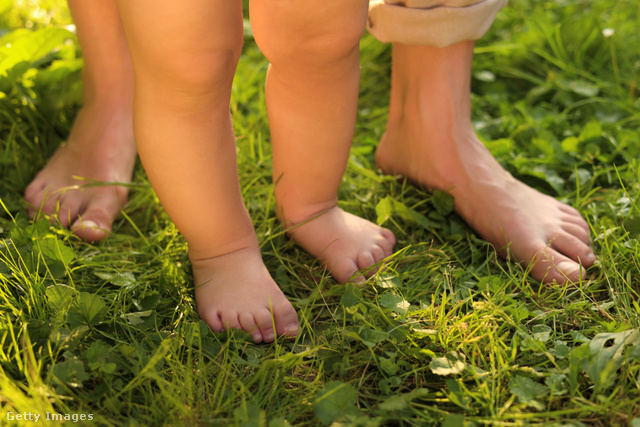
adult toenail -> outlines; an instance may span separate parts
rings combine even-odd
[[[80,227],[76,227],[79,228],[99,228],[99,225],[95,222],[91,220],[80,221]]]
[[[570,276],[574,274],[576,272],[580,270],[580,268],[576,263],[568,261],[562,261],[556,265],[556,268],[562,273],[566,276]]]
[[[298,324],[290,324],[284,328],[284,334],[298,333],[297,332],[298,328]]]

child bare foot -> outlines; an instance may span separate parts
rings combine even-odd
[[[503,257],[509,253],[530,270],[530,274],[538,281],[563,283],[576,281],[585,276],[584,268],[593,265],[596,258],[590,244],[588,224],[576,210],[516,180],[498,164],[473,131],[470,120],[469,80],[473,42],[464,42],[444,49],[421,46],[394,45],[394,74],[395,90],[392,94],[390,115],[388,128],[378,147],[376,158],[379,167],[387,173],[403,175],[427,188],[448,191],[455,197],[455,209],[484,239],[493,244]],[[428,61],[429,67],[416,67],[418,60]],[[406,86],[421,82],[411,91]],[[425,75],[424,69],[429,69],[432,75]],[[422,75],[414,75],[418,69]],[[398,109],[404,105],[403,113]]]
[[[215,258],[200,260],[192,260],[196,297],[199,315],[214,332],[221,332],[229,328],[243,330],[251,334],[255,343],[265,342],[269,343],[274,341],[276,336],[293,338],[297,333],[299,323],[296,311],[270,276],[262,260],[258,246],[241,249]]]
[[[370,268],[392,254],[396,240],[394,235],[391,231],[376,225],[364,219],[346,212],[338,207],[333,207],[306,220],[296,221],[294,226],[288,226],[288,234],[305,250],[322,261],[334,278],[341,283],[348,281],[358,270],[364,270]],[[357,280],[361,281],[364,279],[361,275]]]
[[[63,143],[47,164],[36,176],[26,189],[25,197],[30,206],[29,214],[32,218],[40,213],[55,215],[64,227],[69,227],[80,237],[89,242],[103,239],[111,230],[112,224],[126,200],[128,191],[126,187],[107,183],[127,183],[131,181],[136,155],[130,108],[119,109],[104,105],[98,106],[86,106],[79,112],[67,142]],[[97,181],[108,185],[95,185]]]

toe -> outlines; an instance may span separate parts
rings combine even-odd
[[[564,284],[568,282],[577,282],[584,277],[585,273],[584,269],[581,269],[580,265],[555,250],[550,248],[546,248],[540,252],[533,260],[533,264],[530,273],[533,278],[544,283],[551,283]]]
[[[362,252],[357,255],[357,264],[359,269],[366,269],[371,267],[375,264],[375,260],[374,257],[371,252]]]
[[[293,338],[298,334],[299,326],[299,319],[296,311],[289,301],[285,299],[273,307],[273,311],[274,323],[275,323],[278,336],[288,338]]]
[[[213,332],[221,333],[225,330],[224,326],[217,310],[209,310],[202,314],[200,316]]]
[[[269,343],[273,342],[275,339],[274,320],[269,309],[265,308],[253,313],[254,321],[264,342]]]
[[[36,208],[39,208],[39,212],[47,214],[56,214],[59,204],[59,198],[55,196],[51,196],[47,198],[47,194],[43,192],[42,199],[42,203]]]
[[[257,325],[253,315],[247,312],[243,312],[238,316],[240,324],[243,330],[251,334],[253,339],[255,343],[259,343],[263,340],[262,335]]]
[[[44,196],[43,192],[44,188],[44,182],[34,181],[25,189],[24,197],[28,205],[28,213],[30,218],[34,218],[36,214],[41,208],[44,200]]]
[[[126,194],[111,191],[102,192],[89,200],[86,209],[80,214],[80,218],[71,226],[73,232],[85,241],[92,242],[98,241],[107,237],[111,232],[113,222],[120,211],[120,207],[126,200]]]
[[[564,233],[556,237],[552,243],[552,247],[571,260],[576,263],[580,263],[589,268],[595,261],[595,256],[591,247],[575,236],[567,233]]]
[[[24,194],[25,199],[29,202],[35,204],[39,204],[36,199],[39,193],[43,190],[45,186],[45,182],[40,180],[36,177],[26,188]]]
[[[591,240],[590,239],[590,233],[582,227],[578,225],[571,223],[564,223],[561,228],[566,232],[574,236],[584,243],[590,245]]]
[[[587,222],[576,210],[574,213],[565,213],[560,219],[565,223],[569,223],[578,226],[584,230],[588,233],[590,232],[590,228]]]
[[[348,281],[356,272],[358,270],[358,266],[354,260],[350,259],[344,259],[334,265],[330,270],[330,274],[340,283],[344,283]]]
[[[224,330],[235,329],[242,329],[241,325],[238,318],[238,313],[234,311],[226,311],[221,313],[220,317]]]
[[[561,211],[571,216],[582,218],[581,215],[578,210],[566,204],[556,201],[559,207],[560,211]]]
[[[382,228],[382,233],[384,240],[378,243],[385,252],[385,257],[389,256],[393,253],[393,249],[396,243],[396,239],[394,233],[387,229]]]
[[[578,282],[586,276],[586,271],[581,265],[571,260],[561,260],[551,267],[545,280],[546,283],[554,282],[559,284],[572,283]]]
[[[90,242],[94,242],[102,240],[107,237],[110,233],[110,229],[106,226],[102,226],[98,223],[92,220],[82,217],[75,221],[71,227],[72,232],[85,241]]]
[[[378,263],[380,262],[387,256],[383,248],[379,246],[375,246],[372,250],[371,252],[374,259],[374,263]]]
[[[74,198],[66,198],[61,200],[60,207],[58,213],[58,217],[60,222],[63,227],[67,227],[75,221],[81,208],[80,201]]]

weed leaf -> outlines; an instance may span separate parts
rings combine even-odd
[[[314,400],[313,405],[314,414],[325,425],[329,425],[334,421],[340,418],[351,415],[356,416],[360,415],[360,412],[355,405],[357,396],[357,392],[353,386],[339,381],[333,381],[326,385],[324,389],[319,392]]]
[[[545,406],[535,399],[547,394],[549,390],[548,387],[538,383],[526,377],[524,377],[519,375],[509,381],[509,388],[512,394],[514,394],[518,399],[520,403],[523,403],[533,407],[539,410],[543,410]]]
[[[396,215],[406,221],[414,222],[428,230],[441,227],[438,223],[430,220],[428,218],[389,196],[387,196],[376,205],[377,220],[378,226],[383,224],[394,215]]]
[[[137,312],[122,314],[122,317],[126,319],[131,326],[137,326],[142,324],[146,321],[142,318],[145,318],[151,315],[152,311],[153,310],[146,310],[148,311]]]
[[[136,285],[136,279],[133,273],[129,272],[117,272],[113,273],[103,272],[95,272],[94,274],[104,280],[105,280],[114,285],[123,287],[127,290],[133,289]]]
[[[340,302],[342,306],[347,307],[351,307],[359,303],[362,299],[362,292],[355,286],[351,285],[347,285],[344,293],[341,298]]]
[[[448,375],[458,374],[464,371],[466,364],[464,360],[464,355],[454,351],[447,353],[444,357],[434,358],[431,362],[429,366],[431,370],[434,374],[443,376]]]
[[[76,387],[81,387],[83,381],[89,379],[89,375],[85,371],[83,361],[73,358],[56,364],[53,368],[53,374],[57,380],[64,384]]]
[[[455,427],[464,426],[465,417],[461,414],[450,413],[445,416],[445,417],[442,424],[442,427]]]
[[[47,288],[45,292],[51,306],[58,312],[62,311],[66,311],[71,304],[74,298],[76,291],[72,288],[66,285],[61,284]]]
[[[0,74],[4,73],[9,69],[21,62],[35,62],[63,44],[66,39],[70,38],[71,33],[64,29],[51,27],[31,32],[27,30],[20,31],[16,31],[2,38],[2,45],[7,47],[0,48]]]
[[[433,190],[431,201],[436,209],[441,215],[445,216],[453,212],[455,200],[453,196],[446,192],[439,190]]]
[[[67,321],[72,328],[82,325],[96,326],[102,322],[107,311],[107,306],[105,302],[100,296],[84,292],[81,292],[75,302],[70,309],[67,316]]]
[[[368,328],[361,328],[358,334],[358,336],[362,342],[366,345],[370,347],[375,347],[379,343],[389,339],[389,333],[382,331],[374,329]]]
[[[408,307],[409,309],[410,303],[405,300],[400,296],[393,294],[389,292],[385,292],[379,299],[379,302],[381,306],[389,309],[395,312],[402,314],[406,314]]]
[[[67,265],[74,259],[74,250],[64,245],[60,240],[53,238],[42,239],[36,242],[52,275],[56,278],[61,277],[66,273]]]
[[[602,333],[597,335],[587,343],[572,351],[571,358],[572,365],[579,363],[581,367],[595,384],[596,391],[600,391],[605,389],[612,385],[616,379],[616,373],[621,366],[630,359],[636,359],[640,358],[640,332],[637,330],[628,330],[623,332],[613,333]],[[575,375],[576,366],[572,366]]]
[[[566,387],[564,384],[564,380],[566,379],[566,375],[562,374],[552,374],[545,379],[545,383],[552,391],[552,395],[564,395],[567,391]]]

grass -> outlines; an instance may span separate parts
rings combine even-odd
[[[569,286],[542,285],[528,278],[525,268],[504,262],[451,211],[445,194],[426,192],[376,172],[372,156],[386,123],[391,50],[368,35],[362,41],[362,77],[360,109],[354,146],[340,195],[345,209],[390,227],[400,240],[387,270],[362,287],[336,284],[315,260],[288,241],[275,218],[268,129],[262,92],[266,63],[248,33],[234,88],[232,106],[243,194],[256,227],[267,266],[301,315],[304,330],[296,341],[255,346],[244,332],[214,334],[197,318],[185,243],[160,206],[141,168],[137,168],[130,201],[115,224],[115,235],[96,245],[84,243],[59,226],[28,221],[22,191],[67,134],[81,98],[81,57],[64,4],[57,0],[0,2],[0,201],[0,424],[29,425],[35,422],[9,419],[16,414],[28,413],[73,418],[86,425],[156,425],[161,424],[275,426],[300,425],[467,425],[640,425],[640,205],[640,103],[637,86],[640,67],[640,1],[514,1],[500,13],[490,33],[477,43],[473,80],[473,121],[480,136],[502,164],[519,179],[578,208],[590,224],[599,261],[583,282]]]

